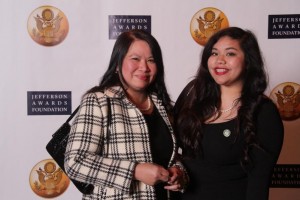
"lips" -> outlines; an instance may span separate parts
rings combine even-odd
[[[226,74],[229,70],[225,68],[215,68],[214,70],[216,75],[222,75]]]
[[[137,76],[140,80],[147,81],[149,78],[149,76],[145,75],[139,75]]]

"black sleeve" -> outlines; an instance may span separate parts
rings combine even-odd
[[[179,113],[184,106],[184,105],[187,101],[186,102],[187,98],[193,98],[193,96],[194,96],[192,91],[194,87],[194,81],[192,81],[188,83],[182,91],[176,101],[173,109],[173,113],[175,117],[176,120],[176,115],[177,117]]]
[[[193,94],[194,82],[195,81],[192,81],[188,83],[181,92],[175,103],[174,107],[173,108],[174,126],[174,130],[175,134],[178,139],[178,146],[181,147],[182,147],[182,145],[178,131],[178,117],[182,114],[181,111],[185,108],[186,108],[189,103],[191,102],[191,97],[192,99],[195,95]]]
[[[270,100],[263,104],[258,114],[257,123],[257,135],[259,144],[262,148],[255,147],[251,150],[250,155],[253,161],[253,169],[250,171],[248,179],[247,200],[268,200],[269,190],[269,185],[273,169],[277,161],[282,147],[284,134],[284,129],[282,121],[276,105]]]

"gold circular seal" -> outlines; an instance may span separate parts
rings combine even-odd
[[[67,35],[69,30],[69,26],[67,18],[62,11],[52,6],[41,6],[33,11],[30,15],[28,19],[27,26],[28,32],[32,39],[39,44],[45,46],[52,46],[56,45],[60,43],[65,39]]]
[[[193,16],[190,25],[190,32],[194,40],[199,44],[203,46],[205,45],[207,41],[210,37],[212,35],[218,31],[224,28],[229,27],[229,23],[227,18],[223,12],[215,8],[211,7],[207,7],[200,10]]]
[[[276,86],[271,92],[270,97],[276,104],[279,110],[282,119],[285,120],[294,120],[300,117],[300,85],[296,83],[292,82],[285,82]]]
[[[58,196],[64,193],[67,189],[70,183],[70,180],[56,163],[53,159],[47,159],[40,162],[34,166],[30,173],[29,181],[31,189],[32,189],[34,193],[41,197],[46,198],[53,198]]]

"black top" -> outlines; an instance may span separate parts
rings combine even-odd
[[[147,115],[145,114],[144,116],[146,120],[148,126],[150,138],[150,142],[153,160],[153,162],[162,166],[167,169],[168,168],[168,164],[171,158],[173,150],[173,145],[171,135],[168,128],[163,119],[159,114],[156,108],[155,107],[152,113],[153,114]],[[160,183],[155,186],[156,192],[157,200],[166,200],[167,198],[167,190],[163,188],[165,184],[166,183]]]
[[[257,133],[258,142],[264,150],[254,147],[250,152],[251,159],[253,160],[253,167],[248,172],[243,169],[240,164],[241,157],[243,156],[243,133],[237,138],[234,130],[236,119],[224,123],[208,124],[204,125],[204,133],[202,143],[203,153],[203,157],[192,159],[185,159],[184,163],[188,171],[190,179],[190,183],[183,197],[184,200],[268,200],[269,182],[273,168],[278,158],[283,142],[283,125],[280,116],[276,107],[271,101],[267,101],[262,106],[258,114],[257,123]],[[224,137],[224,132],[230,134]]]

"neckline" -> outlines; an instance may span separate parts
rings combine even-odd
[[[143,113],[142,111],[143,116],[146,117],[150,118],[151,117],[155,115],[155,113],[157,110],[155,106],[153,106],[153,109],[151,113]]]
[[[148,94],[147,101],[147,105],[148,103],[147,108],[145,108],[137,107],[141,110],[139,111],[145,112],[149,111],[151,108],[151,100]]]
[[[227,123],[231,123],[235,121],[236,121],[237,118],[235,117],[226,121],[213,123],[205,123],[205,125],[222,125]]]

